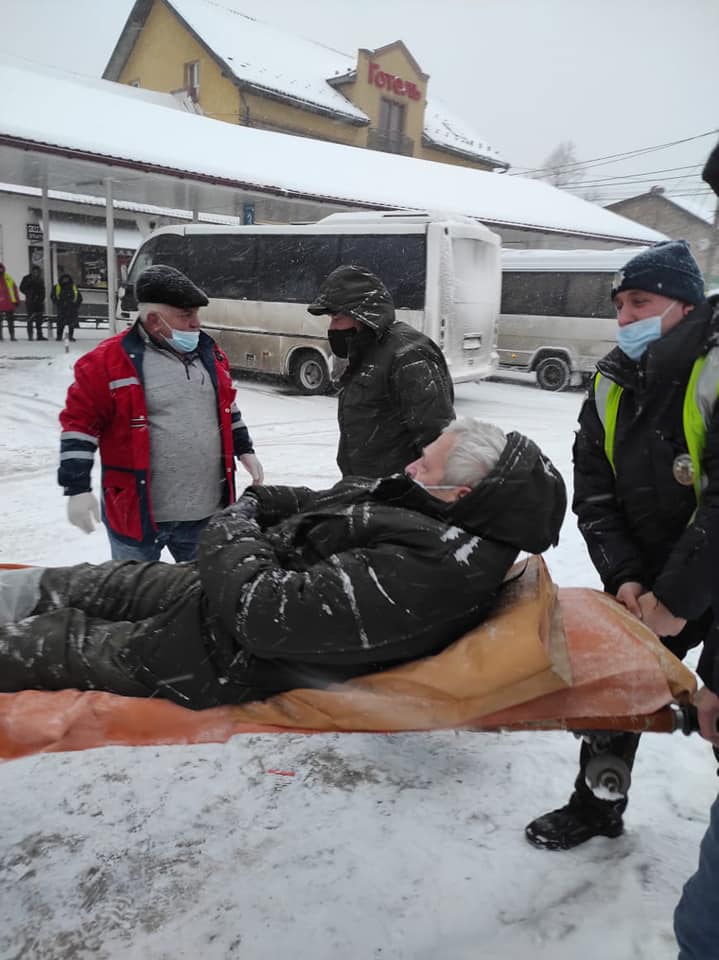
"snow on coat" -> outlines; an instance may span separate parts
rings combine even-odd
[[[311,312],[328,311],[343,313],[361,322],[363,326],[350,343],[347,368],[339,381],[338,416],[340,435],[337,463],[343,476],[383,477],[401,470],[421,455],[422,449],[434,440],[455,416],[453,384],[441,349],[428,337],[405,322],[397,320],[391,295],[380,279],[363,267],[345,264],[333,271],[323,284],[317,299],[309,308]]]
[[[510,433],[504,453],[489,476],[456,504],[444,504],[402,474],[382,480],[346,479],[324,492],[288,487],[250,487],[258,503],[258,523],[244,518],[238,509],[229,508],[212,518],[201,542],[198,563],[177,565],[117,563],[48,570],[41,581],[43,599],[31,618],[0,629],[0,691],[36,687],[93,687],[137,695],[160,695],[195,708],[258,699],[298,686],[322,686],[440,651],[486,616],[518,551],[541,552],[557,540],[566,505],[564,481],[532,441]]]

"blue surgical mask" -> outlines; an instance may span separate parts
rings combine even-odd
[[[181,353],[188,353],[196,350],[199,342],[199,330],[191,331],[183,331],[172,328],[162,316],[161,318],[171,335],[163,337],[172,348]]]
[[[185,331],[173,330],[172,336],[167,339],[171,346],[179,352],[184,353],[188,353],[196,350],[199,342],[199,331]]]
[[[642,357],[650,344],[662,336],[662,322],[667,313],[672,309],[677,301],[672,301],[662,314],[642,319],[618,328],[617,337],[617,342],[620,348],[630,359],[637,361]]]
[[[662,316],[656,315],[618,328],[617,341],[620,349],[635,362],[641,358],[650,344],[661,337],[661,328]]]

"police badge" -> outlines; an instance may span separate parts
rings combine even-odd
[[[691,458],[689,454],[685,453],[675,457],[672,467],[673,478],[680,484],[686,486],[692,486],[694,482],[694,466]]]

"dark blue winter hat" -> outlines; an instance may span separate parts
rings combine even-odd
[[[613,299],[618,293],[628,290],[641,290],[661,295],[695,305],[705,300],[703,276],[685,240],[672,240],[658,243],[634,257],[614,276],[611,294]]]
[[[204,292],[198,287],[183,273],[169,265],[157,264],[146,269],[139,277],[135,286],[135,296],[138,303],[153,303],[167,305],[183,309],[205,306],[210,302]]]

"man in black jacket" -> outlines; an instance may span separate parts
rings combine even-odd
[[[31,268],[31,272],[23,277],[20,286],[20,292],[25,296],[27,317],[26,322],[28,339],[32,340],[34,331],[38,341],[48,339],[42,334],[42,329],[45,299],[45,286],[40,267],[36,265]]]
[[[337,462],[343,476],[353,475],[377,478],[401,471],[454,417],[454,388],[442,351],[432,340],[406,323],[396,319],[393,299],[381,280],[361,265],[343,265],[334,270],[323,283],[316,299],[307,309],[314,315],[330,314],[328,338],[333,354],[348,361],[339,382],[338,415],[340,435]]]
[[[719,889],[717,885],[719,874],[719,796],[711,806],[709,826],[701,844],[698,869],[685,885],[674,915],[674,929],[680,947],[679,960],[700,960],[717,955],[719,951]],[[700,663],[700,672],[705,685],[695,697],[701,734],[714,745],[716,754],[719,747],[719,635],[716,630],[705,644]],[[719,144],[716,144],[702,172],[702,177],[719,197]],[[719,610],[719,582],[715,572],[712,588],[712,596],[715,613]],[[717,529],[713,529],[715,558],[719,538]],[[714,319],[719,320],[716,310]]]
[[[596,376],[581,411],[574,449],[574,510],[592,560],[608,592],[648,625],[677,656],[683,657],[688,649],[708,640],[711,648],[716,631],[711,605],[712,578],[716,577],[716,559],[711,552],[719,504],[719,412],[715,413],[719,376],[719,341],[710,303],[705,302],[702,275],[684,240],[656,244],[630,260],[615,277],[612,292],[618,320],[617,346],[599,362]],[[597,752],[604,752],[606,744],[599,737],[583,742],[575,790],[568,804],[531,822],[525,832],[533,845],[553,849],[569,849],[597,835],[615,837],[622,833],[626,796],[605,800],[594,795],[586,782],[586,767]],[[635,734],[613,736],[610,751],[631,767],[640,738]]]
[[[327,491],[271,486],[251,486],[238,503],[213,517],[201,540],[197,564],[122,563],[4,572],[0,601],[0,690],[90,688],[135,696],[162,696],[193,708],[261,699],[294,687],[322,686],[439,652],[486,616],[518,551],[541,552],[557,541],[566,503],[563,479],[531,439],[470,419],[457,420],[402,473],[377,481],[360,478],[345,479]]]

